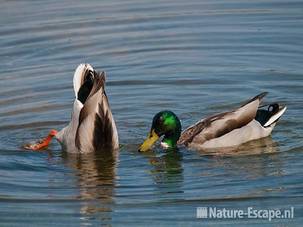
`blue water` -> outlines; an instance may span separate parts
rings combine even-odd
[[[140,1],[136,0],[116,1],[2,1],[0,11],[0,207],[0,226],[127,226],[149,226],[252,225],[300,226],[303,221],[303,179],[302,175],[303,147],[302,111],[303,97],[303,1],[260,0],[254,1],[199,0],[178,1]],[[208,115],[237,107],[243,101],[263,91],[270,92],[264,102],[278,101],[289,107],[270,137],[246,145],[234,153],[210,154],[181,149],[175,153],[166,153],[157,148],[152,152],[144,154],[138,153],[137,149],[149,130],[153,114],[164,109],[173,110],[181,119],[184,128]],[[107,93],[118,128],[121,146],[119,157],[105,157],[98,155],[88,155],[76,156],[63,153],[60,146],[55,142],[44,152],[27,152],[21,148],[24,143],[46,135],[51,128],[60,129],[69,122],[73,99],[72,78],[75,68],[81,62],[88,62],[96,68],[107,72]],[[213,207],[235,209],[245,209],[250,206],[260,209],[287,209],[294,207],[294,218],[286,220],[238,219],[196,219],[196,207]]]

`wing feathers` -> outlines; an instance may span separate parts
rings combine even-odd
[[[95,125],[94,132],[93,143],[95,150],[100,150],[103,148],[112,149],[113,147],[113,142],[112,144],[113,138],[113,132],[112,117],[110,112],[107,107],[109,105],[104,103],[105,102],[107,101],[105,97],[102,104],[98,104],[98,113],[96,113],[95,120]]]
[[[100,98],[102,101],[102,93],[98,93],[93,96],[87,100],[80,112],[79,119],[78,127],[76,133],[75,142],[76,146],[80,151],[82,146],[86,148],[84,149],[93,149],[91,141],[92,141],[93,136],[93,132],[95,119],[95,115],[97,107],[98,101]]]
[[[249,103],[254,101],[257,100],[261,101],[268,93],[269,92],[262,92],[264,93],[259,93],[261,94],[257,95],[243,104],[242,104],[241,108],[242,107],[248,104]]]
[[[117,133],[115,124],[109,105],[107,97],[104,90],[105,80],[105,72],[99,73],[94,72],[95,74],[94,83],[90,93],[80,113],[79,117],[79,121],[78,128],[76,133],[75,142],[77,148],[85,153],[88,150],[92,150],[96,151],[103,148],[110,149],[114,149],[118,146],[116,146]],[[82,148],[86,148],[84,152]]]
[[[255,118],[257,110],[261,100],[267,93],[265,92],[258,95],[251,99],[239,108],[233,111],[223,113],[211,116],[207,118],[200,121],[194,125],[183,131],[179,140],[177,144],[182,144],[187,145],[192,142],[201,144],[211,139],[219,137],[237,128],[239,128],[249,123]]]

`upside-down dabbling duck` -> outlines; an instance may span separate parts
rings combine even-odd
[[[148,137],[140,147],[139,150],[143,152],[149,150],[156,141],[163,137],[160,145],[165,148],[173,148],[179,145],[184,145],[192,149],[199,150],[214,149],[228,147],[234,147],[247,142],[250,141],[266,137],[270,135],[277,122],[286,110],[286,106],[282,106],[277,103],[269,104],[266,110],[265,106],[260,106],[260,102],[267,93],[267,91],[256,96],[237,109],[229,112],[221,113],[208,117],[199,121],[186,129],[181,133],[181,123],[177,116],[172,111],[162,111],[156,114],[153,119],[151,128]]]
[[[70,123],[64,128],[61,131],[51,130],[47,137],[34,144],[29,144],[25,146],[26,149],[39,150],[48,146],[53,137],[56,138],[67,152],[80,153],[87,153],[96,151],[102,149],[118,149],[119,147],[118,135],[115,123],[109,104],[107,96],[105,92],[105,72],[96,72],[90,64],[80,64],[77,68],[74,74],[73,83],[75,95],[75,99],[73,105],[73,109]]]

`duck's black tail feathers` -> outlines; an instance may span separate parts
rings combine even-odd
[[[283,115],[287,108],[285,107],[287,106],[281,106],[277,103],[274,103],[269,105],[267,110],[265,109],[258,109],[255,119],[256,120],[264,127],[268,127],[277,122],[282,115]]]

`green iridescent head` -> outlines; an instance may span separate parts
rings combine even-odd
[[[146,151],[151,148],[151,147],[159,138],[163,136],[162,143],[160,144],[166,148],[172,148],[176,147],[177,142],[181,134],[181,123],[179,119],[173,112],[169,111],[161,111],[154,116],[151,128],[149,134],[147,138],[141,146],[140,145],[139,151],[142,152]]]

